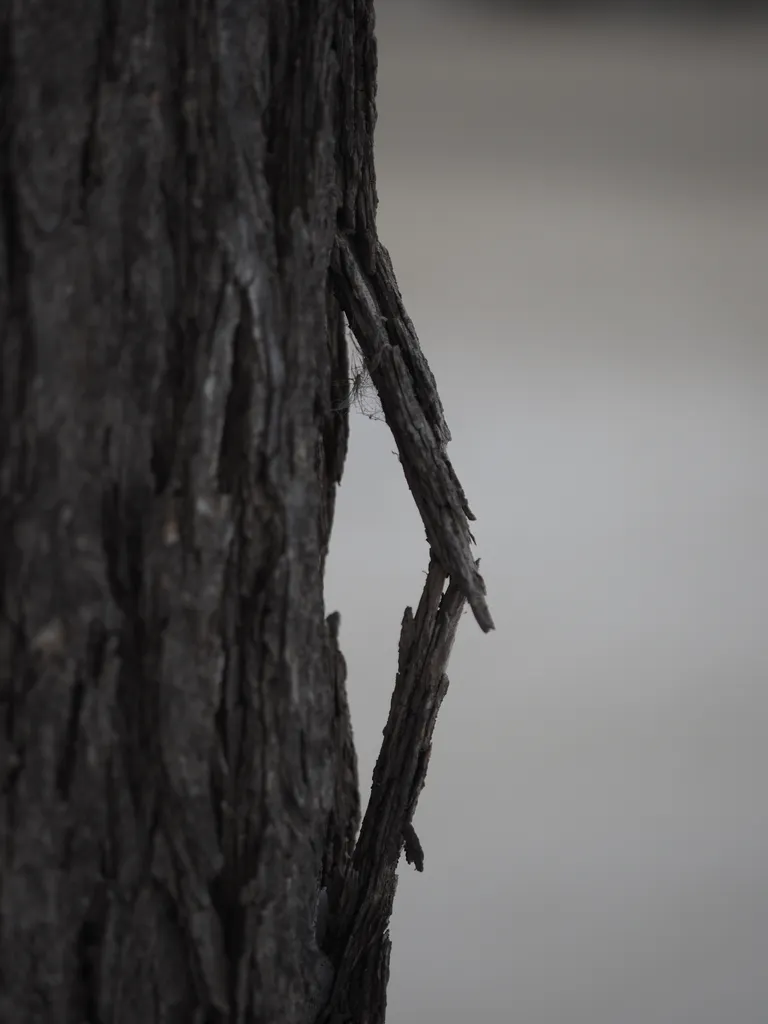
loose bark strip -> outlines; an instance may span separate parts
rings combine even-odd
[[[387,933],[397,881],[396,870],[402,848],[420,871],[423,867],[423,851],[411,823],[426,776],[437,714],[449,684],[445,671],[466,597],[454,582],[443,592],[447,575],[433,556],[416,616],[406,607],[401,630],[398,671],[382,745],[373,776],[372,791],[350,867],[341,889],[333,894],[332,921],[328,942],[329,950],[338,967],[330,1002],[319,1021],[332,1024],[348,1015],[355,1023],[378,1024],[384,1021],[390,945]]]
[[[486,632],[494,628],[485,596],[486,590],[471,551],[472,538],[467,520],[475,519],[445,450],[450,437],[434,379],[419,344],[418,338],[402,302],[389,255],[378,239],[372,244],[376,254],[376,273],[367,274],[356,254],[353,242],[338,233],[332,264],[336,294],[361,349],[380,398],[384,414],[396,442],[405,475],[420,512],[431,547],[451,577],[461,587],[481,628]]]

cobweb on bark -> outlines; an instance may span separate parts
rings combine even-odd
[[[385,418],[377,390],[366,365],[364,357],[345,316],[344,326],[348,349],[349,374],[347,391],[336,405],[334,411],[339,412],[345,409],[353,408],[371,420],[384,422]]]

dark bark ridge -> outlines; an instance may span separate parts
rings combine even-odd
[[[138,0],[134,3],[32,0],[0,8],[0,1022],[74,1024],[307,1024],[315,1020],[383,1021],[389,960],[387,930],[401,849],[419,866],[423,858],[411,821],[427,765],[434,719],[447,684],[444,669],[464,599],[484,629],[491,626],[480,577],[469,553],[468,507],[445,454],[447,435],[437,394],[377,235],[373,143],[376,66],[372,0]],[[325,617],[322,576],[347,442],[347,415],[338,405],[348,385],[344,312],[360,341],[427,531],[434,558],[416,617],[404,620],[398,680],[371,801],[357,842],[360,807],[337,616]]]

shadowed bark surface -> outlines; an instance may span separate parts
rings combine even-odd
[[[392,269],[376,237],[373,141],[376,58],[371,0],[206,0],[5,3],[0,6],[0,490],[0,1021],[74,1024],[285,1022],[383,1020],[388,963],[386,931],[401,844],[418,865],[423,857],[410,822],[421,783],[455,621],[466,597],[484,629],[491,624],[469,546],[465,499],[447,460],[439,401],[409,320],[367,323],[372,310],[400,301]],[[421,639],[404,629],[400,674],[410,688],[429,677],[416,733],[382,751],[382,789],[351,862],[361,814],[337,615],[325,616],[322,583],[336,491],[346,452],[348,371],[342,306],[367,357],[433,548],[444,567],[430,570]],[[456,581],[440,602],[446,573]]]

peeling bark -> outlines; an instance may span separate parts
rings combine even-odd
[[[447,460],[439,399],[376,232],[376,190],[373,160],[376,64],[372,0],[71,0],[2,0],[0,20],[0,1021],[18,1024],[205,1024],[383,1020],[388,966],[387,928],[401,846],[417,864],[423,857],[411,823],[445,680],[444,667],[461,605],[468,599],[484,629],[492,625],[469,546],[466,500]],[[413,711],[409,726],[391,720],[377,773],[379,780],[356,846],[360,808],[337,614],[326,617],[321,584],[346,449],[348,368],[342,309],[358,335],[435,553],[426,594],[402,641],[399,683]],[[365,321],[360,280],[379,303],[396,303],[400,336],[377,337]]]

